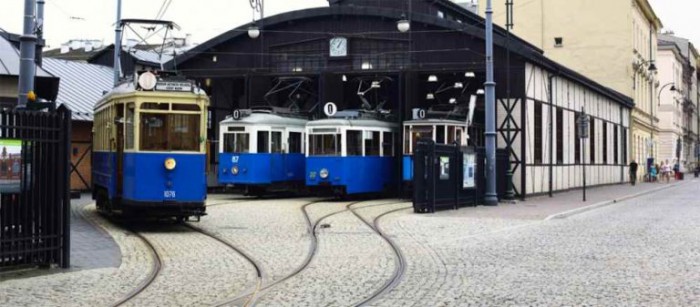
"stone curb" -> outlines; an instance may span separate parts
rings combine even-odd
[[[615,204],[615,203],[639,197],[675,187],[695,181],[696,180],[685,180],[685,181],[672,184],[666,185],[646,191],[635,194],[623,196],[614,199],[601,202],[591,205],[562,212],[554,214],[549,216],[544,219],[546,221],[556,219],[563,219],[579,214],[596,209]]]

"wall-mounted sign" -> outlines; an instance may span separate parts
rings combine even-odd
[[[19,193],[20,189],[22,169],[22,141],[14,139],[0,139],[0,193]]]
[[[475,188],[475,181],[476,155],[473,153],[463,153],[463,189],[471,188]]]

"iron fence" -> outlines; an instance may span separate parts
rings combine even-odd
[[[70,264],[70,213],[69,172],[71,121],[71,112],[63,106],[54,111],[47,112],[35,111],[0,111],[0,169],[8,175],[0,178],[0,270],[21,266],[45,266],[58,265],[66,269]]]

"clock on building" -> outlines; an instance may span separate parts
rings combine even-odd
[[[330,40],[330,56],[333,57],[346,57],[348,54],[348,42],[347,38],[343,37],[335,37]]]

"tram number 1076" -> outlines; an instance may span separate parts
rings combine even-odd
[[[176,191],[169,190],[165,190],[167,191],[164,191],[164,198],[176,198]]]

